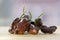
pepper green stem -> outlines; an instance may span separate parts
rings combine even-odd
[[[39,18],[44,14],[42,13],[37,17]]]
[[[43,13],[39,15],[38,18],[35,19],[35,25],[37,25],[38,19],[39,18],[43,15]],[[42,28],[40,25],[40,30]]]
[[[29,20],[33,19],[32,18],[32,15],[30,11],[28,12],[29,14]]]
[[[23,7],[22,16],[21,14],[20,20],[25,14],[25,7]]]

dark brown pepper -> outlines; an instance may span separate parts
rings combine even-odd
[[[50,32],[49,31],[49,27],[48,27],[44,25],[43,25],[41,29],[41,32],[46,33]]]
[[[49,33],[51,34],[56,31],[57,27],[55,26],[50,26],[49,29],[50,27]]]
[[[12,34],[14,34],[14,30],[17,28],[17,24],[18,24],[20,20],[21,19],[17,18],[12,22],[11,29],[9,29],[9,32]]]
[[[38,31],[34,28],[32,28],[29,30],[29,34],[34,34],[34,35],[38,33]]]
[[[31,25],[30,26],[29,34],[33,34],[34,35],[38,34],[39,29],[34,25],[33,24]]]
[[[23,21],[18,23],[17,28],[18,34],[21,34],[25,32],[26,28],[30,27],[29,26],[29,24],[26,19],[23,19]]]

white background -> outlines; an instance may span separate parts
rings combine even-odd
[[[32,12],[33,18],[32,20],[34,19],[37,18],[38,15],[40,15],[41,13],[44,13],[44,15],[41,17],[42,18],[42,20],[45,25],[49,25],[50,26],[50,25],[57,25],[57,26],[60,26],[60,0],[34,0],[32,1],[32,0],[6,0],[5,1],[4,0],[0,2],[0,15],[2,15],[2,17],[0,18],[1,20],[0,20],[0,25],[10,25],[14,18],[16,18],[16,17],[20,17],[21,14],[22,14],[22,9],[25,6],[25,8],[26,10],[30,10]],[[6,16],[4,16],[5,14]],[[3,5],[3,6],[2,5]],[[2,7],[1,6],[2,6]],[[3,16],[4,16],[4,17]],[[1,21],[2,20],[2,21]]]

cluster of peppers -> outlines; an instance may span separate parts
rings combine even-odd
[[[42,31],[40,32],[47,33],[51,34],[56,31],[57,27],[56,26],[52,26],[48,27],[45,25],[44,26],[40,17],[42,14],[37,18],[33,21],[32,20],[31,21],[32,17],[30,10],[29,13],[28,11],[29,15],[25,15],[25,9],[23,7],[23,13],[20,18],[17,18],[12,22],[11,27],[9,30],[10,33],[13,34],[24,34],[26,30],[28,34],[38,34],[40,29]]]

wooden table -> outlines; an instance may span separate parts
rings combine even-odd
[[[35,35],[26,34],[22,35],[14,35],[9,33],[8,31],[9,27],[8,26],[6,27],[0,27],[0,40],[60,40],[60,28],[59,26],[55,33],[51,34],[44,34],[40,32],[39,34]]]

